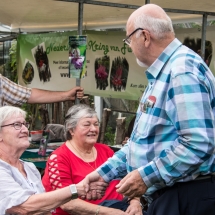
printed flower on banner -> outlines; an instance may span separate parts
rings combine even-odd
[[[101,65],[99,65],[99,67],[96,71],[96,73],[98,77],[98,78],[103,79],[105,80],[108,76],[108,75],[105,71],[105,66]]]
[[[71,59],[71,64],[73,64],[76,69],[82,69],[83,65],[84,57],[80,57],[76,58],[75,57]]]
[[[124,58],[118,57],[114,59],[112,63],[111,73],[110,80],[110,88],[114,90],[115,91],[121,91],[126,89],[127,80],[128,76],[129,69],[129,65],[126,59],[127,58]]]
[[[24,68],[22,75],[23,81],[24,79],[25,84],[30,84],[32,81],[34,77],[34,69],[32,65],[32,63],[30,63],[27,59],[27,61]]]
[[[113,78],[112,80],[112,84],[118,88],[119,87],[121,87],[122,83],[121,76],[122,78],[122,68],[123,67],[119,66],[116,71],[116,73]]]
[[[96,84],[96,88],[102,90],[106,90],[106,89],[108,85],[109,68],[110,64],[110,57],[108,56],[102,56],[104,57],[100,57],[96,58],[95,63],[95,74]]]
[[[82,69],[84,60],[85,59],[83,55],[82,57],[80,54],[80,49],[78,47],[78,43],[76,42],[72,44],[71,47],[71,51],[69,52],[69,56],[70,58],[68,59],[71,59],[71,64],[73,64],[75,68],[76,69]]]
[[[32,50],[36,63],[38,69],[40,81],[46,82],[50,81],[51,75],[51,73],[49,65],[49,60],[46,52],[45,45],[43,42],[42,44],[40,44]]]

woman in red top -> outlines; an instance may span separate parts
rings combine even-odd
[[[65,125],[66,138],[67,140],[64,144],[52,153],[47,163],[45,173],[42,181],[46,191],[50,191],[62,188],[71,184],[77,183],[84,179],[86,175],[93,171],[102,164],[115,153],[107,146],[103,144],[96,143],[99,133],[99,122],[95,110],[86,105],[79,104],[71,107],[68,111],[66,116]],[[110,183],[102,199],[96,200],[86,200],[78,199],[71,201],[63,206],[62,205],[63,210],[59,207],[51,214],[58,215],[66,215],[70,214],[91,215],[99,214],[100,215],[120,215],[131,214],[142,215],[140,204],[138,199],[131,200],[128,208],[126,212],[108,207],[96,206],[107,200],[113,203],[121,201],[123,198],[122,194],[117,193],[115,187],[120,181],[116,180]]]

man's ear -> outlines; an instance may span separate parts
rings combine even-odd
[[[145,40],[144,41],[145,47],[149,47],[149,46],[151,42],[151,38],[150,34],[147,30],[143,30],[142,32],[144,36]]]

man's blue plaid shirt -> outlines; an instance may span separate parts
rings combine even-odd
[[[199,55],[181,44],[177,39],[174,39],[154,63],[147,69],[146,74],[148,81],[148,85],[141,99],[139,107],[137,111],[135,124],[130,138],[126,145],[104,164],[98,170],[99,174],[108,182],[116,178],[121,178],[133,170],[138,169],[148,189],[145,195],[153,193],[156,190],[166,186],[170,186],[177,182],[187,181],[195,179],[200,174],[208,174],[215,171],[215,157],[214,153],[215,145],[215,83],[214,76]],[[148,107],[144,109],[143,105],[147,100],[150,95],[156,97],[156,101],[153,107]]]

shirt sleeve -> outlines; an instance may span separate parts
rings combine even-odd
[[[168,116],[178,134],[178,138],[174,142],[170,148],[162,150],[159,156],[155,158],[145,166],[141,167],[138,169],[145,183],[149,187],[164,180],[166,185],[170,186],[184,177],[188,178],[196,172],[197,177],[200,171],[206,172],[210,172],[210,167],[212,164],[208,161],[214,152],[215,136],[215,123],[213,110],[211,106],[211,102],[213,99],[211,93],[211,85],[209,80],[203,75],[198,77],[192,73],[187,72],[176,76],[172,78],[169,90],[168,91],[168,99],[166,102],[166,108]],[[196,68],[192,68],[193,71],[201,68],[201,74],[206,74],[206,68],[202,67]]]
[[[6,210],[11,208],[11,207],[19,205],[25,202],[30,196],[34,194],[34,191],[29,190],[21,188],[22,183],[20,179],[20,181],[15,181],[13,178],[13,173],[6,168],[2,165],[0,167],[1,178],[0,176],[0,188],[1,192],[0,199],[0,212],[4,214],[6,213]]]
[[[124,146],[118,151],[102,165],[98,168],[97,167],[97,171],[106,182],[109,182],[113,180],[114,179],[120,179],[124,177],[127,174],[126,161],[127,160],[126,155],[128,152],[128,148],[127,144]]]
[[[21,106],[22,104],[27,102],[31,95],[31,88],[28,88],[17,84],[2,76],[0,76],[1,83],[0,83],[2,98],[1,104],[2,106],[7,105],[14,105]]]
[[[57,152],[52,154],[47,162],[46,167],[48,169],[49,179],[50,184],[53,190],[59,189],[67,186],[71,184],[73,184],[71,166],[70,161],[64,155],[61,150],[61,153]],[[66,153],[66,151],[63,152]]]

